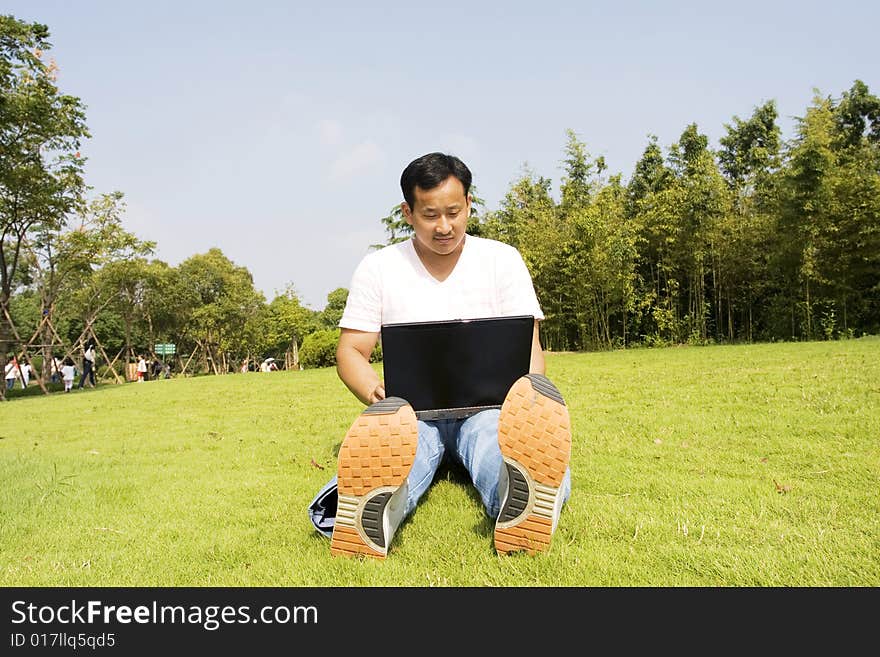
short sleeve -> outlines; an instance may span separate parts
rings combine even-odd
[[[538,320],[543,320],[544,316],[537,298],[531,276],[525,263],[519,251],[509,245],[504,251],[504,256],[500,259],[502,264],[501,270],[498,274],[502,315],[532,315]]]
[[[381,274],[378,270],[376,260],[370,255],[364,257],[353,274],[345,308],[338,327],[370,332],[377,332],[381,330],[382,309]]]

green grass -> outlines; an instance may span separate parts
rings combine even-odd
[[[879,586],[880,574],[880,338],[836,342],[649,349],[547,356],[548,374],[567,399],[573,423],[573,491],[548,554],[499,557],[492,548],[493,527],[461,470],[445,467],[415,513],[399,530],[386,561],[330,557],[328,541],[313,531],[304,508],[333,472],[341,438],[362,408],[330,369],[166,380],[12,399],[0,406],[0,586]]]

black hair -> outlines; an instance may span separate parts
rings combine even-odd
[[[72,358],[68,356],[68,357],[64,359],[63,364],[69,366],[75,365],[74,364]]]
[[[451,176],[459,180],[463,186],[465,196],[467,196],[472,182],[472,174],[468,167],[457,156],[437,152],[433,152],[422,156],[412,161],[403,171],[400,181],[403,196],[410,209],[414,208],[416,186],[427,191],[440,185]]]

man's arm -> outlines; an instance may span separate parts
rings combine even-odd
[[[534,326],[529,373],[545,374],[545,360],[539,337],[539,320],[535,320]]]
[[[342,328],[336,354],[337,362],[337,374],[349,389],[359,400],[368,405],[376,402],[385,398],[385,391],[383,383],[369,362],[370,356],[378,340],[379,333],[361,331]]]

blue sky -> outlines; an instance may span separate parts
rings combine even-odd
[[[173,265],[216,246],[237,264],[247,267],[268,299],[292,284],[306,304],[321,310],[329,291],[349,285],[351,274],[370,244],[385,240],[380,220],[401,198],[398,179],[404,166],[418,155],[437,150],[456,153],[471,167],[479,194],[493,210],[525,167],[551,180],[558,191],[566,129],[574,130],[593,156],[604,155],[611,174],[621,173],[626,181],[652,133],[665,149],[693,121],[715,147],[734,115],[745,118],[762,102],[775,99],[786,139],[816,90],[836,98],[858,78],[880,94],[879,3],[855,2],[588,2],[549,0],[526,2],[243,2],[5,0],[0,12],[48,25],[62,90],[84,101],[91,137],[82,148],[93,193],[121,190],[128,205],[124,225],[141,237],[158,241],[156,256]]]

